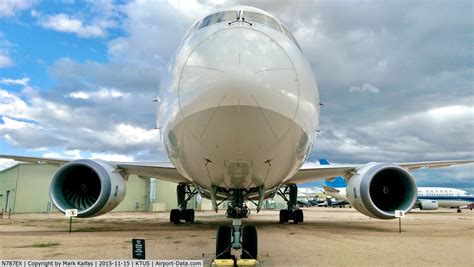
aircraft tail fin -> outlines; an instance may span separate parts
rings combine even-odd
[[[326,179],[325,182],[326,186],[332,188],[337,188],[346,187],[347,185],[347,184],[344,178],[340,176],[330,179]],[[319,159],[320,166],[321,165],[330,165],[330,162],[326,159]]]

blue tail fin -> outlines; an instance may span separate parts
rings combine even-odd
[[[347,186],[346,182],[344,178],[340,176],[337,177],[333,179],[326,179],[325,182],[326,185],[333,188],[338,188],[345,187]],[[328,160],[324,159],[319,159],[320,165],[330,165],[330,163]]]

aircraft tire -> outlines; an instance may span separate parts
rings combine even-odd
[[[231,242],[231,228],[227,226],[222,225],[217,228],[216,239],[216,259],[231,259],[231,248],[230,250]]]
[[[178,209],[172,209],[170,212],[170,222],[176,224],[180,222],[180,210]]]
[[[186,217],[186,222],[193,223],[194,223],[195,213],[194,209],[188,209],[185,211]]]
[[[296,223],[296,221],[298,222],[302,222],[304,221],[304,217],[303,210],[295,210],[294,213],[294,219]]]
[[[241,259],[257,259],[258,253],[258,241],[257,230],[255,226],[251,225],[247,226],[244,226],[242,232],[242,252]]]
[[[279,214],[280,220],[278,221],[282,224],[288,222],[289,216],[289,210],[283,209],[281,210],[280,211],[280,216]]]

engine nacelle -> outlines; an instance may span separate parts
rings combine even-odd
[[[125,183],[124,179],[115,166],[103,161],[95,160],[82,159],[69,162],[58,169],[54,175],[50,185],[50,197],[55,206],[64,213],[66,209],[78,209],[78,217],[92,217],[100,215],[110,211],[118,205],[123,199],[125,195]]]
[[[438,201],[434,200],[420,200],[419,202],[419,206],[420,210],[437,210],[439,207],[439,205]]]
[[[414,205],[417,199],[417,187],[414,178],[408,171],[397,165],[386,163],[370,163],[359,168],[356,174],[351,177],[348,182],[346,192],[348,198],[355,209],[368,216],[381,219],[391,219],[395,218],[395,210],[401,210],[408,212]]]

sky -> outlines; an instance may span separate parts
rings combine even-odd
[[[318,83],[322,106],[319,132],[308,162],[315,162],[321,157],[336,163],[401,162],[465,159],[474,159],[474,62],[473,58],[474,24],[473,1],[197,1],[80,1],[2,0],[0,4],[0,154],[76,158],[98,158],[123,161],[166,161],[167,157],[156,129],[156,107],[154,102],[160,81],[160,74],[192,23],[216,8],[238,4],[251,5],[269,12],[278,18],[292,31],[307,57]],[[419,186],[442,186],[460,188],[474,193],[474,164],[434,170],[417,170],[413,174]],[[0,170],[15,163],[0,159]],[[319,186],[320,181],[305,186]]]

